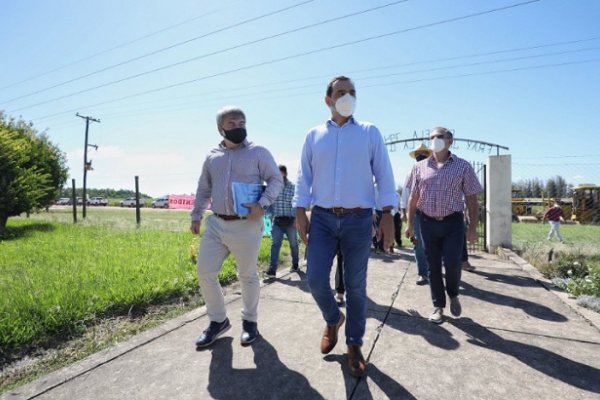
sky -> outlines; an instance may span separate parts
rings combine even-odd
[[[331,117],[324,100],[326,85],[333,76],[351,76],[357,89],[356,119],[375,123],[387,141],[418,138],[437,125],[453,129],[457,139],[474,140],[504,146],[499,154],[512,156],[512,181],[563,176],[570,184],[600,183],[600,136],[598,132],[600,72],[600,0],[451,0],[349,0],[211,1],[195,0],[149,1],[3,0],[0,45],[4,53],[0,69],[0,108],[7,116],[31,121],[39,132],[44,132],[66,154],[70,177],[82,186],[85,121],[75,113],[101,120],[89,126],[89,152],[93,168],[87,175],[87,188],[135,189],[134,177],[139,175],[140,191],[153,196],[194,193],[205,156],[220,140],[214,116],[222,106],[237,105],[246,112],[248,139],[269,149],[277,162],[288,166],[289,177],[294,181],[306,132]],[[389,147],[396,181],[400,186],[414,161],[407,154],[419,141]],[[497,151],[457,141],[453,151],[464,159],[482,162]]]

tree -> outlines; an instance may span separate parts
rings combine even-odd
[[[554,198],[558,197],[557,186],[555,180],[551,178],[551,179],[548,180],[546,186],[546,192],[548,197],[550,197]]]
[[[568,186],[569,186],[566,181],[562,176],[556,176],[554,180],[555,180],[557,191],[556,197],[568,197],[569,195],[569,190]]]
[[[27,123],[21,120],[7,119],[0,111],[0,230],[4,229],[9,217],[36,211],[52,204],[67,179],[67,171],[65,154],[56,146],[50,142],[46,134],[37,132],[31,123]]]

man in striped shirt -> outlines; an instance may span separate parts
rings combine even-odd
[[[413,216],[418,219],[421,230],[421,237],[416,239],[423,243],[429,266],[430,289],[435,311],[430,315],[429,320],[438,324],[443,322],[443,311],[446,305],[446,291],[450,298],[450,310],[453,316],[458,317],[462,311],[458,296],[461,273],[461,257],[465,236],[465,228],[463,211],[465,202],[466,204],[470,221],[477,221],[478,209],[476,195],[483,190],[470,163],[452,154],[449,149],[453,142],[453,135],[447,128],[437,127],[430,132],[430,148],[434,154],[414,165],[407,185],[412,192],[409,199],[406,237],[413,236]],[[466,238],[470,242],[475,242],[477,238],[475,222],[468,225]],[[442,260],[445,268],[445,286],[442,274]]]
[[[292,258],[292,271],[297,271],[299,266],[299,250],[297,238],[297,231],[295,227],[295,215],[296,211],[292,204],[295,189],[295,185],[287,179],[287,169],[285,165],[280,165],[279,169],[284,182],[284,187],[275,201],[272,206],[273,223],[271,236],[272,240],[270,259],[270,266],[267,275],[270,278],[275,278],[278,264],[278,258],[283,239],[284,234],[286,235],[290,246]]]

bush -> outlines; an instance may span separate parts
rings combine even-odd
[[[588,295],[593,296],[600,296],[600,267],[594,268],[590,267],[588,275],[584,277],[580,277],[572,278],[566,283],[566,290],[574,296]]]
[[[569,254],[559,258],[559,260],[554,264],[554,272],[553,277],[566,278],[582,278],[588,275],[588,270],[586,258],[582,255]]]

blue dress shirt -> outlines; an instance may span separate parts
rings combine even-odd
[[[300,166],[293,203],[294,207],[308,208],[311,204],[326,208],[336,207],[353,208],[381,208],[385,206],[397,207],[398,201],[392,168],[383,138],[379,130],[373,125],[367,122],[359,122],[351,118],[341,127],[331,120],[310,130],[307,134],[302,152]]]

